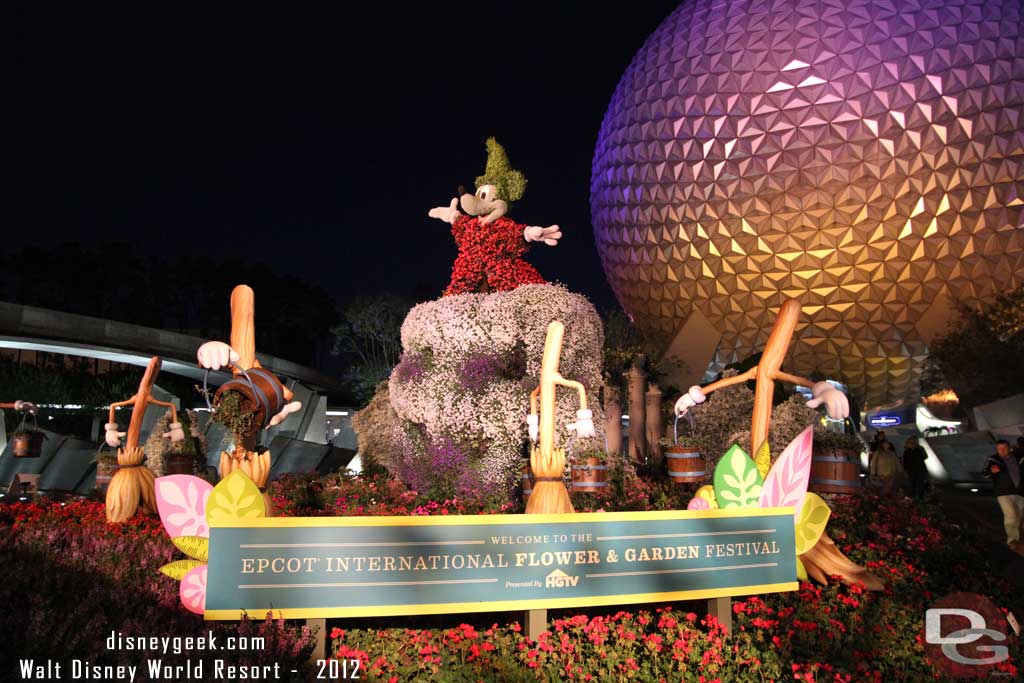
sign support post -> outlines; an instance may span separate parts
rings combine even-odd
[[[708,614],[716,618],[720,624],[724,627],[727,632],[732,632],[732,610],[731,597],[718,597],[707,600]]]
[[[315,644],[310,656],[310,661],[315,662],[325,660],[327,651],[326,644],[326,618],[310,618],[305,621],[307,627],[316,631]]]
[[[525,632],[528,638],[534,641],[538,640],[541,633],[547,630],[547,609],[532,609],[524,612]]]

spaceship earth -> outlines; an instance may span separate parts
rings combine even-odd
[[[761,349],[784,297],[795,297],[803,304],[803,314],[785,368],[805,374],[817,370],[846,381],[871,405],[914,395],[927,348],[921,321],[948,314],[950,300],[974,304],[1024,281],[1024,23],[1021,0],[686,0],[657,28],[634,58],[615,91],[600,129],[592,166],[591,207],[596,241],[605,272],[622,306],[642,328],[669,343],[697,313],[720,335],[709,370]]]

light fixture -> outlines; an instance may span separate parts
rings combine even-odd
[[[980,490],[977,488],[972,488],[969,490],[973,493],[976,493]]]

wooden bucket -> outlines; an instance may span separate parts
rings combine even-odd
[[[862,488],[860,454],[854,451],[829,449],[816,450],[812,454],[812,460],[809,484],[808,489],[815,492],[847,494],[855,493]]]
[[[97,463],[95,479],[95,488],[99,490],[105,490],[109,484],[113,476],[119,468],[116,465],[112,464]]]
[[[704,458],[697,448],[675,445],[667,448],[664,454],[667,472],[673,482],[686,484],[703,482],[707,477],[706,464]]]
[[[165,475],[176,475],[181,474],[190,475],[194,473],[195,457],[193,454],[164,454],[164,467]]]
[[[571,470],[573,491],[588,492],[597,492],[608,486],[608,466],[603,464],[596,458],[588,458],[581,464],[573,464]]]
[[[36,458],[40,457],[45,436],[43,432],[39,431],[28,431],[16,433],[12,438],[12,448],[13,456],[17,458]]]
[[[256,417],[257,431],[268,426],[271,418],[282,410],[286,403],[283,386],[274,374],[262,368],[252,368],[243,372],[243,377],[230,380],[219,387],[215,394],[214,406],[223,394],[228,391],[236,391],[252,402],[256,410]]]
[[[534,479],[529,462],[525,462],[522,467],[521,477],[522,493],[522,500],[524,504],[526,504],[532,492],[534,484]]]

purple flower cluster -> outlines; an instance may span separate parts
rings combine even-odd
[[[400,382],[405,383],[413,381],[420,378],[425,372],[425,364],[424,359],[420,354],[407,352],[401,354],[398,365],[394,369],[395,378]]]
[[[449,438],[445,438],[437,442],[430,442],[427,447],[427,453],[432,469],[441,474],[449,472],[461,472],[468,466],[469,462],[468,454]]]
[[[497,354],[477,353],[469,355],[460,368],[459,377],[462,387],[469,391],[480,391],[489,383],[498,377],[504,370],[506,363]]]

